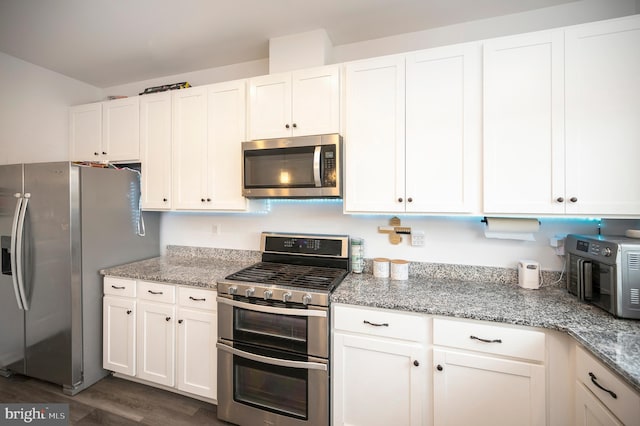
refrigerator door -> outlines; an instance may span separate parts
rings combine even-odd
[[[12,264],[15,254],[11,250],[13,233],[12,228],[15,221],[16,207],[21,200],[15,197],[15,193],[22,194],[23,190],[22,171],[22,164],[18,165],[6,165],[0,166],[0,221],[1,263],[2,269],[0,276],[0,370],[11,370],[18,373],[24,373],[24,312],[20,309],[14,281],[15,277]]]
[[[24,164],[24,191],[29,200],[24,223],[24,245],[23,280],[29,309],[25,314],[25,337],[26,375],[55,383],[66,384],[71,380],[72,305],[80,303],[79,294],[73,294],[71,284],[74,275],[80,272],[72,270],[72,256],[79,256],[79,246],[72,241],[72,237],[79,234],[79,221],[72,221],[72,215],[78,211],[78,191],[73,188],[70,164],[66,162],[54,163]]]

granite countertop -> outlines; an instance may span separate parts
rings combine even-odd
[[[412,264],[410,279],[405,281],[375,278],[369,273],[349,274],[332,294],[331,302],[400,310],[427,314],[489,321],[550,329],[568,333],[604,363],[623,377],[636,391],[640,392],[640,321],[617,319],[600,309],[580,302],[561,287],[548,286],[535,290],[522,289],[515,284],[513,271],[496,268],[469,267],[458,265],[440,265],[421,269]],[[240,250],[209,249],[175,246],[167,246],[167,255],[102,270],[103,275],[216,289],[217,281],[234,272],[261,260],[259,252]]]
[[[580,302],[563,288],[549,286],[534,290],[523,289],[515,284],[437,280],[422,276],[415,276],[405,281],[375,278],[370,274],[356,274],[350,273],[332,294],[331,302],[415,312],[420,313],[545,328],[566,332],[612,369],[620,374],[636,391],[640,392],[640,321],[617,319],[599,308]]]

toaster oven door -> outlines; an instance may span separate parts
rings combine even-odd
[[[611,313],[616,314],[617,287],[616,278],[616,266],[602,263],[573,254],[569,254],[568,261],[569,265],[568,280],[567,284],[569,292],[577,296],[582,300],[589,302]]]

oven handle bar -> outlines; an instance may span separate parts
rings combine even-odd
[[[229,305],[235,307],[248,310],[272,314],[288,315],[293,316],[318,317],[327,317],[327,312],[323,310],[302,309],[290,308],[281,308],[269,306],[257,305],[238,301],[218,296],[217,298],[217,302]]]
[[[266,364],[294,368],[312,370],[318,370],[327,371],[327,365],[321,363],[309,362],[294,361],[268,357],[260,355],[254,354],[231,347],[222,343],[217,343],[216,345],[218,349],[256,362],[260,362]]]

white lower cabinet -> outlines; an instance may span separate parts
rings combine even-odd
[[[433,334],[433,365],[434,425],[462,425],[466,424],[498,426],[533,425],[546,425],[545,354],[545,334],[539,331],[485,324],[480,322],[451,320],[435,318]]]
[[[217,361],[216,352],[217,327],[215,291],[142,281],[105,277],[104,281],[103,344],[103,368],[139,380],[144,383],[161,385],[166,389],[210,400],[216,400]]]
[[[575,387],[575,424],[582,426],[634,425],[640,423],[640,394],[635,391],[621,380],[618,376],[588,353],[580,346],[576,345],[575,374],[576,378]]]
[[[428,318],[420,315],[340,305],[334,305],[333,310],[334,331],[333,340],[332,416],[334,425],[361,425],[366,426],[385,425],[428,425],[427,409],[429,372],[426,343],[428,332]]]

